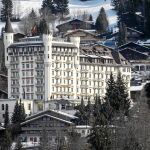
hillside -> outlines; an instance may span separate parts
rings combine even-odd
[[[83,13],[84,11],[89,13],[92,14],[95,20],[101,7],[104,7],[108,16],[109,20],[109,23],[112,25],[116,23],[117,19],[115,12],[112,9],[112,7],[110,3],[111,0],[91,0],[84,2],[79,1],[81,0],[69,0],[69,5],[70,13],[72,18],[76,16],[76,14]],[[28,13],[29,13],[32,8],[38,13],[38,11],[40,8],[43,0],[13,0],[14,12],[15,13],[19,12],[19,14],[22,18],[23,17]],[[13,23],[13,27],[16,31],[18,27],[18,25],[17,23]],[[0,23],[0,32],[1,30],[1,29],[4,25],[4,23]],[[1,3],[0,6],[2,6]]]

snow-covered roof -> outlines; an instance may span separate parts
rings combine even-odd
[[[144,33],[133,28],[127,27],[127,29],[131,30],[140,34],[144,34]]]
[[[92,58],[98,58],[98,56],[94,55],[85,55]]]
[[[61,119],[57,117],[52,116],[47,114],[43,114],[43,115],[35,117],[36,118],[32,118],[28,120],[21,123],[21,125],[23,125],[35,120],[36,120],[45,116],[58,120],[69,124],[74,124],[72,122],[62,119]]]
[[[0,126],[0,130],[5,130],[5,128]]]
[[[86,129],[89,128],[87,129],[93,128],[91,126],[87,125],[78,125],[77,124],[76,129]]]
[[[108,56],[99,56],[106,59],[114,59],[112,57]]]
[[[21,47],[36,46],[43,46],[43,41],[20,41],[22,42],[17,42],[10,45],[9,48],[17,47]],[[76,46],[72,43],[66,42],[52,41],[52,46],[56,46],[67,47],[75,48]]]
[[[50,110],[55,112],[63,115],[69,117],[73,119],[77,118],[79,118],[73,115],[69,114],[68,114],[64,112],[57,110]]]
[[[83,32],[89,34],[93,36],[95,36],[95,34],[91,32],[90,33],[91,29],[90,31],[82,29],[75,29],[77,30],[73,30],[66,33],[65,36],[67,36],[74,33],[79,32]]]
[[[88,57],[88,56],[81,54],[80,57]]]
[[[141,91],[146,84],[147,82],[144,83],[138,86],[130,86],[130,91]]]

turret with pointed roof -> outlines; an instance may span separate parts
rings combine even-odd
[[[5,33],[13,33],[13,30],[10,19],[8,16],[6,21],[5,28]]]
[[[5,26],[5,30],[3,35],[3,39],[5,50],[5,65],[8,69],[9,66],[8,55],[7,49],[14,41],[13,42],[14,37],[13,28],[12,30],[11,22],[9,17],[7,17]]]

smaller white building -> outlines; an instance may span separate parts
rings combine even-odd
[[[90,131],[92,127],[87,125],[78,125],[77,127],[76,125],[75,131],[81,135],[81,137],[87,137],[90,133]]]
[[[8,107],[10,121],[11,121],[12,113],[13,115],[15,105],[18,100],[18,102],[21,100],[11,99],[0,99],[0,123],[3,123],[4,122],[5,114],[6,107]],[[20,103],[24,104],[25,112],[27,116],[31,116],[30,115],[40,111],[43,111],[43,103],[33,100],[29,100],[25,99],[20,101],[22,102]]]
[[[76,110],[74,110],[74,104],[69,101],[71,100],[53,100],[49,101],[33,100],[24,99],[20,102],[24,105],[25,112],[27,116],[27,117],[37,113],[41,112],[45,110],[53,110],[59,112],[65,113],[69,115],[74,115],[76,112]],[[0,99],[0,123],[2,123],[4,122],[5,114],[6,107],[8,107],[9,115],[10,120],[13,114],[15,105],[17,101],[18,101],[19,104],[20,100],[16,99]]]

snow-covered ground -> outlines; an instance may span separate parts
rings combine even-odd
[[[69,6],[71,15],[73,16],[73,15],[78,13],[79,12],[84,12],[84,11],[90,14],[92,14],[92,15],[94,19],[95,20],[99,12],[101,7],[104,7],[106,11],[107,15],[109,19],[109,23],[111,24],[115,24],[117,20],[117,17],[115,11],[112,10],[113,7],[111,5],[111,0],[93,0],[89,1],[91,0],[85,2],[85,1],[83,2],[79,0],[70,0]]]
[[[79,0],[69,0],[69,7],[70,13],[72,17],[72,18],[76,16],[76,14],[80,14],[81,13],[86,12],[93,15],[94,20],[95,20],[99,12],[101,7],[104,7],[106,11],[107,15],[108,16],[110,25],[115,24],[117,20],[117,18],[116,14],[112,9],[113,7],[111,5],[111,0],[91,0],[83,2],[82,2]],[[14,9],[13,11],[16,15],[19,11],[19,16],[23,17],[30,12],[32,8],[38,13],[39,9],[41,8],[42,2],[44,0],[13,0],[13,3]],[[17,23],[13,23],[13,27],[16,31],[18,27],[18,25]],[[4,23],[0,23],[0,30],[1,32],[1,28],[4,27]],[[0,7],[2,6],[1,1],[1,0],[0,1]]]

